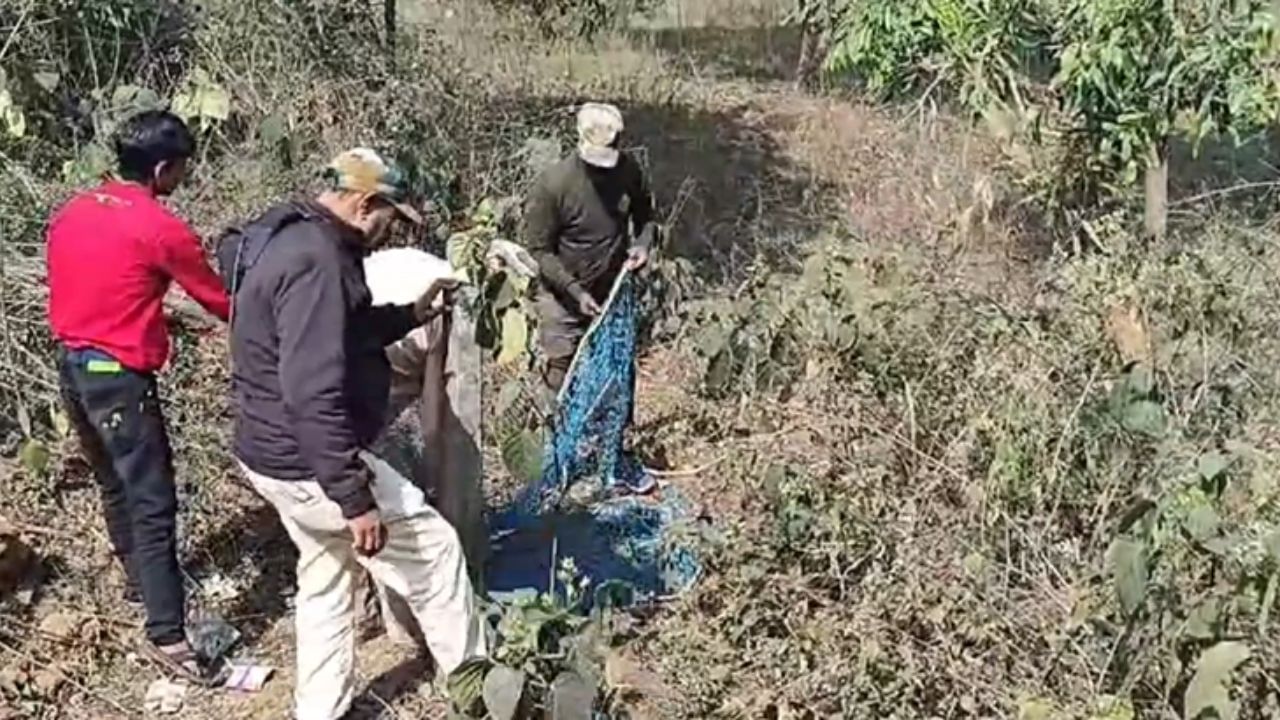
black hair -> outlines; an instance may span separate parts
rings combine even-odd
[[[191,157],[195,149],[195,139],[184,121],[172,113],[163,111],[145,111],[133,116],[124,122],[115,136],[115,147],[119,172],[123,179],[138,182],[148,182],[153,178],[156,167],[163,162],[170,162]]]

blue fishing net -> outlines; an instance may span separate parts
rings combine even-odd
[[[487,588],[494,593],[528,590],[551,591],[557,565],[568,557],[599,593],[608,593],[612,604],[629,604],[674,594],[694,583],[701,568],[682,528],[692,523],[684,501],[670,488],[663,487],[639,496],[635,490],[648,490],[655,484],[641,464],[624,449],[625,432],[630,422],[634,395],[637,303],[633,277],[623,272],[603,312],[581,343],[554,412],[544,452],[541,477],[521,491],[508,509],[496,514],[490,522],[494,542],[486,573]]]

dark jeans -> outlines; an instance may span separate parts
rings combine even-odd
[[[184,641],[184,588],[176,554],[176,492],[171,449],[160,405],[155,376],[126,370],[107,355],[93,350],[69,350],[60,359],[60,385],[67,412],[102,491],[103,506],[110,540],[130,579],[139,586],[146,610],[146,635],[154,644],[165,645]]]
[[[590,325],[590,321],[567,307],[549,292],[542,291],[537,299],[537,309],[539,316],[539,340],[545,363],[543,374],[544,384],[553,397],[561,389],[581,341]]]

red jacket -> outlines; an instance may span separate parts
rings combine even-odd
[[[109,182],[100,187],[77,195],[54,214],[49,226],[46,252],[49,290],[49,319],[55,337],[70,349],[92,348],[109,354],[126,367],[139,372],[153,372],[163,367],[169,356],[170,340],[162,302],[173,280],[210,313],[225,321],[229,316],[230,304],[221,282],[207,262],[199,240],[190,227],[161,204],[145,186],[123,182]]]

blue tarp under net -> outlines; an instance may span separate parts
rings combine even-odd
[[[487,590],[499,594],[533,590],[550,591],[558,564],[568,558],[598,592],[608,592],[612,604],[629,604],[665,597],[690,587],[701,571],[688,536],[680,531],[690,523],[684,502],[671,488],[662,488],[641,496],[631,491],[653,484],[646,471],[624,448],[625,431],[630,423],[634,396],[637,303],[633,276],[622,273],[603,312],[584,338],[561,392],[548,435],[540,479],[524,488],[509,507],[494,515],[489,522],[493,544],[486,571]]]

